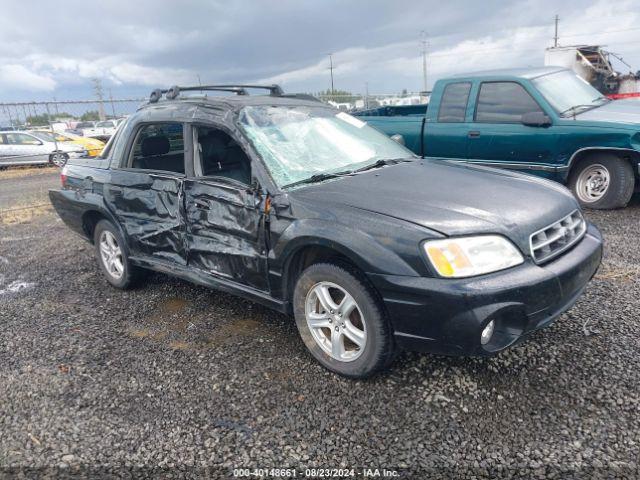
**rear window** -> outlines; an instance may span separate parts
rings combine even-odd
[[[442,96],[440,108],[438,114],[438,122],[447,123],[461,123],[465,121],[465,114],[471,86],[470,82],[449,83],[445,88]]]

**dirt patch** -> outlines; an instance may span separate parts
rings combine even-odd
[[[212,347],[227,344],[227,343],[236,341],[239,337],[246,337],[263,336],[266,332],[264,324],[258,321],[250,319],[240,319],[230,323],[224,324],[214,330],[213,333],[207,336],[206,345]]]
[[[10,225],[28,222],[34,220],[34,218],[53,213],[53,209],[51,205],[47,203],[48,204],[29,205],[17,206],[4,210],[0,210],[0,224],[6,225]]]
[[[15,167],[4,170],[0,170],[0,179],[18,178],[37,175],[41,175],[55,173],[59,171],[58,167],[34,167]]]
[[[263,322],[248,318],[236,320],[211,327],[210,326],[202,327],[208,320],[207,314],[202,312],[189,312],[192,301],[178,297],[171,297],[161,302],[155,310],[145,320],[145,326],[129,330],[129,335],[134,338],[142,340],[146,339],[165,342],[169,348],[176,350],[188,350],[202,348],[209,348],[236,342],[241,338],[263,337],[268,334]]]

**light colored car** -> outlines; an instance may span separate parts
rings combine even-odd
[[[105,140],[111,137],[115,133],[117,126],[116,120],[107,120],[103,121],[95,122],[95,125],[92,127],[80,127],[76,126],[76,129],[80,128],[84,137],[97,138],[101,140]]]
[[[71,143],[48,141],[37,137],[34,132],[16,131],[0,132],[0,166],[7,166],[37,164],[50,164],[60,166],[64,166],[69,158],[75,158],[87,156],[87,150],[79,145]]]
[[[49,141],[55,141],[63,143],[72,143],[78,145],[82,148],[86,149],[89,157],[94,157],[99,155],[102,151],[105,145],[105,143],[95,138],[81,136],[66,132],[64,133],[60,133],[56,132],[52,133],[48,130],[40,130],[32,132],[33,134],[42,140]]]

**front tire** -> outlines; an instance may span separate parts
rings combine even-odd
[[[582,207],[594,209],[610,209],[621,208],[627,205],[633,194],[635,183],[633,168],[629,162],[611,153],[601,153],[592,155],[584,159],[573,169],[569,179],[569,186]]]
[[[109,220],[102,220],[97,223],[94,232],[94,243],[96,250],[97,259],[101,269],[108,282],[116,288],[125,289],[129,288],[134,285],[140,277],[142,272],[139,267],[136,267],[131,264],[128,257],[128,250],[125,242],[117,228]]]
[[[312,356],[323,366],[331,371],[350,378],[365,378],[390,364],[394,356],[394,344],[390,327],[380,303],[371,287],[355,272],[333,264],[322,263],[310,266],[301,275],[296,284],[293,297],[295,318],[299,333]]]

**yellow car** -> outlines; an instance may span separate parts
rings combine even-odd
[[[105,143],[99,140],[93,138],[85,137],[65,132],[66,133],[53,132],[46,130],[40,130],[41,133],[44,133],[51,137],[53,142],[53,137],[55,134],[55,141],[80,145],[87,150],[89,157],[95,157],[101,153],[105,145]]]

